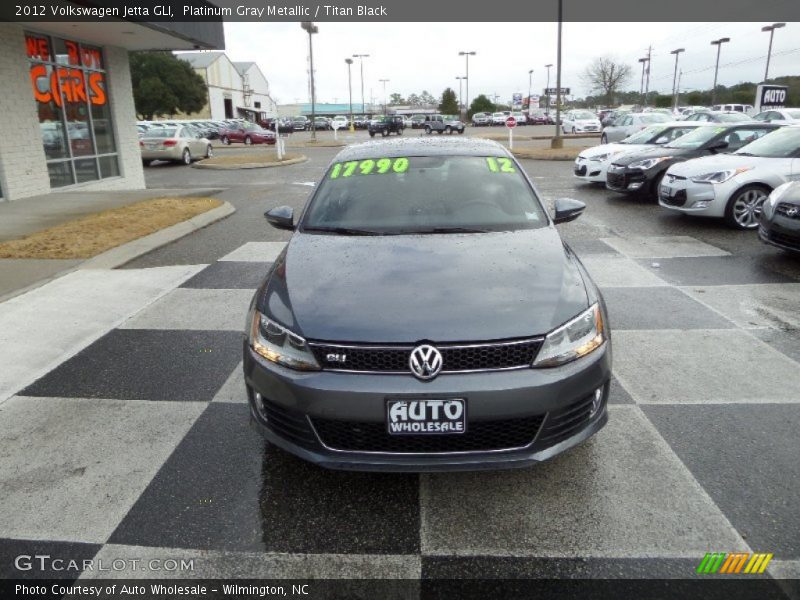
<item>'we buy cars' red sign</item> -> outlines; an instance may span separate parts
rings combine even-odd
[[[73,66],[50,66],[43,64],[33,64],[30,69],[30,74],[34,97],[38,102],[47,103],[53,101],[59,108],[64,101],[68,103],[89,102],[95,105],[106,105],[107,97],[103,72],[87,72],[75,67],[102,68],[102,57],[99,49],[82,47],[75,42],[65,40],[68,64]],[[50,46],[47,39],[31,35],[26,35],[26,46],[28,58],[36,60],[52,61]]]

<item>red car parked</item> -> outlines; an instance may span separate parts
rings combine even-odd
[[[233,126],[220,130],[220,140],[222,144],[228,145],[234,142],[240,142],[246,145],[259,144],[265,144],[274,145],[276,142],[274,132],[266,130],[254,123],[247,123]]]

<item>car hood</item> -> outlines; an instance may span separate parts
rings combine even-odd
[[[543,334],[570,319],[588,306],[586,286],[573,253],[565,247],[553,226],[532,230],[478,234],[449,234],[361,237],[296,233],[273,268],[259,300],[259,309],[308,339],[345,342],[396,343],[475,341],[517,338]]]
[[[673,165],[669,170],[670,174],[687,177],[696,176],[703,174],[732,169],[736,169],[741,167],[748,168],[756,168],[760,166],[777,166],[777,161],[785,160],[772,158],[746,156],[731,154],[724,155],[714,155],[701,157]]]
[[[610,153],[617,154],[640,151],[649,149],[654,147],[652,145],[636,144],[629,144],[611,143],[596,146],[583,151],[579,155],[580,157],[590,159],[594,157]]]
[[[650,148],[646,150],[631,152],[614,158],[613,163],[616,164],[626,166],[634,162],[648,158],[667,157],[676,157],[687,158],[699,155],[704,152],[696,149],[682,149],[659,146],[660,147]]]

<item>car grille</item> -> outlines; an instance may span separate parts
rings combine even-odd
[[[466,433],[455,435],[389,435],[384,422],[357,422],[312,418],[313,425],[324,445],[332,449],[360,452],[420,453],[473,452],[512,449],[528,446],[533,442],[542,424],[543,415],[504,420],[478,421],[469,421]]]
[[[319,444],[313,431],[309,425],[307,417],[303,413],[286,408],[262,398],[258,408],[262,416],[266,421],[269,428],[282,437],[300,446],[308,448],[318,448]]]
[[[517,341],[467,345],[436,345],[437,349],[441,352],[443,360],[441,372],[490,371],[530,367],[542,343],[541,338]],[[409,361],[410,355],[415,346],[350,346],[316,343],[309,343],[310,347],[321,366],[326,369],[355,372],[396,373],[410,374]],[[345,357],[345,361],[329,360],[331,354]]]
[[[775,212],[791,219],[800,219],[800,206],[799,206],[783,202],[778,204],[775,210]],[[794,209],[794,214],[787,214]]]
[[[621,189],[626,189],[626,178],[624,173],[613,173],[609,171],[607,174],[607,183],[609,187]]]
[[[791,236],[773,231],[766,231],[765,236],[771,241],[785,247],[800,251],[800,237]]]
[[[685,205],[687,200],[687,194],[686,190],[678,190],[671,198],[665,194],[661,194],[661,199],[663,203],[672,206],[681,207]]]
[[[560,443],[575,434],[586,425],[590,418],[594,393],[558,411],[551,411],[548,415],[545,425],[537,441],[537,447],[548,447]]]

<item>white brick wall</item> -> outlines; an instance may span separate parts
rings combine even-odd
[[[5,201],[51,192],[35,102],[32,91],[23,28],[14,24],[0,23],[0,90],[0,113],[4,121],[3,133],[0,137],[0,183]],[[145,188],[144,175],[140,156],[127,50],[115,47],[105,47],[108,89],[121,176],[73,186],[57,188],[52,191],[139,189]]]
[[[18,25],[0,22],[0,89],[4,90],[0,96],[0,113],[3,119],[3,132],[0,136],[0,182],[4,199],[14,199],[48,192],[50,188],[37,112],[31,86],[23,29]]]

